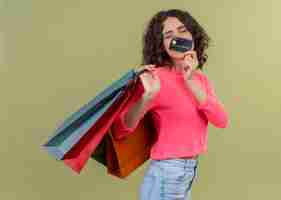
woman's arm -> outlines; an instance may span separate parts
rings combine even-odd
[[[203,85],[205,85],[206,91],[203,91],[193,80],[189,80],[188,82],[188,86],[191,90],[194,95],[195,96],[198,103],[197,108],[202,111],[210,122],[215,126],[221,128],[225,128],[228,126],[229,120],[228,114],[225,109],[223,104],[222,103],[218,98],[215,93],[214,87],[212,83],[205,75],[201,73],[203,81]]]
[[[205,101],[199,103],[198,108],[199,110],[203,111],[203,112],[211,123],[217,127],[220,128],[225,128],[228,126],[229,120],[228,113],[227,113],[223,104],[216,95],[213,83],[205,76],[204,76],[207,93]]]
[[[114,120],[112,128],[113,134],[116,139],[121,139],[125,137],[134,131],[138,125],[139,122],[144,116],[152,107],[154,102],[154,98],[146,94],[140,81],[137,84],[136,88],[133,92],[134,92],[133,97],[129,101],[118,117]]]

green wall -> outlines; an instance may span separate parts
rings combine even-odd
[[[281,109],[280,80],[281,69],[280,52],[281,40],[280,11],[281,1],[275,0],[262,1],[246,0],[214,0],[210,1],[196,0],[182,1],[178,0],[168,1],[129,1],[47,0],[0,0],[0,87],[1,91],[0,118],[1,122],[0,145],[1,164],[0,177],[0,199],[10,200],[79,199],[137,199],[138,191],[147,163],[138,169],[125,181],[106,174],[105,168],[91,159],[80,175],[75,174],[61,163],[56,161],[40,148],[60,122],[83,105],[114,80],[129,69],[138,65],[141,58],[141,36],[146,23],[150,17],[161,9],[178,8],[187,9],[206,29],[213,40],[209,53],[209,59],[204,71],[215,84],[216,93],[224,104],[230,116],[229,128],[219,129],[209,124],[209,153],[200,157],[199,176],[193,187],[193,200],[218,199],[234,200],[238,199],[263,200],[268,198],[279,199],[281,183],[280,118]]]

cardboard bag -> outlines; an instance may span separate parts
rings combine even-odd
[[[131,174],[132,172],[136,170],[149,159],[150,155],[150,151],[153,144],[156,140],[156,135],[155,130],[153,126],[153,121],[150,113],[147,113],[143,119],[139,123],[137,127],[134,132],[122,139],[115,139],[114,135],[111,129],[110,129],[108,134],[107,134],[105,139],[106,143],[105,148],[106,146],[105,155],[106,155],[107,171],[110,174],[116,176],[120,178],[125,178]]]
[[[54,133],[49,139],[43,146],[49,153],[57,159],[61,160],[70,149],[76,144],[104,114],[122,95],[125,89],[130,82],[134,81],[137,74],[134,70],[130,70],[118,80],[101,92],[93,99],[88,103],[82,107],[76,112],[69,117],[56,129]]]

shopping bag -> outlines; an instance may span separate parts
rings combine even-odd
[[[107,168],[107,173],[120,178],[125,178],[129,176],[132,172],[136,170],[149,159],[150,155],[150,151],[152,146],[156,140],[157,136],[153,125],[153,121],[150,113],[147,113],[140,121],[135,131],[124,138],[120,139],[116,139],[114,136],[113,129],[110,129],[104,140],[105,140],[105,145],[99,147],[104,148],[105,161]],[[93,154],[92,156],[95,160],[97,157]]]
[[[140,79],[136,79],[133,83],[129,85],[120,99],[114,103],[102,117],[74,147],[64,156],[63,162],[75,172],[80,173],[88,160],[91,157],[105,166],[110,174],[117,176],[121,178],[127,176],[146,161],[149,156],[149,148],[147,144],[152,141],[156,134],[154,132],[152,120],[151,113],[146,114],[144,118],[133,133],[128,137],[121,142],[119,133],[113,132],[111,134],[116,136],[114,141],[108,136],[114,121],[128,104],[135,98],[141,98],[144,89],[136,89],[137,87],[142,87],[141,84],[137,84],[137,80],[140,81]],[[149,134],[152,138],[147,138],[145,134]]]
[[[139,98],[143,91],[137,90],[140,92],[134,92],[136,87],[136,81],[132,81],[131,83],[127,85],[126,89],[124,89],[124,92],[117,101],[113,103],[113,104],[101,117],[87,132],[64,156],[63,161],[66,165],[76,172],[80,173],[82,169],[86,164],[86,163],[102,140],[110,128],[114,121],[116,117],[120,114],[122,110],[127,104],[131,98]]]
[[[137,72],[133,69],[130,70],[118,80],[114,82],[108,87],[100,93],[93,99],[88,103],[83,106],[69,117],[56,129],[54,133],[43,146],[54,157],[59,160],[63,159],[65,155],[90,129],[102,116],[120,97],[123,93],[128,84],[134,81],[139,72]]]

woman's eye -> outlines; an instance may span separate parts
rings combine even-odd
[[[164,37],[167,39],[173,37],[170,35]]]

